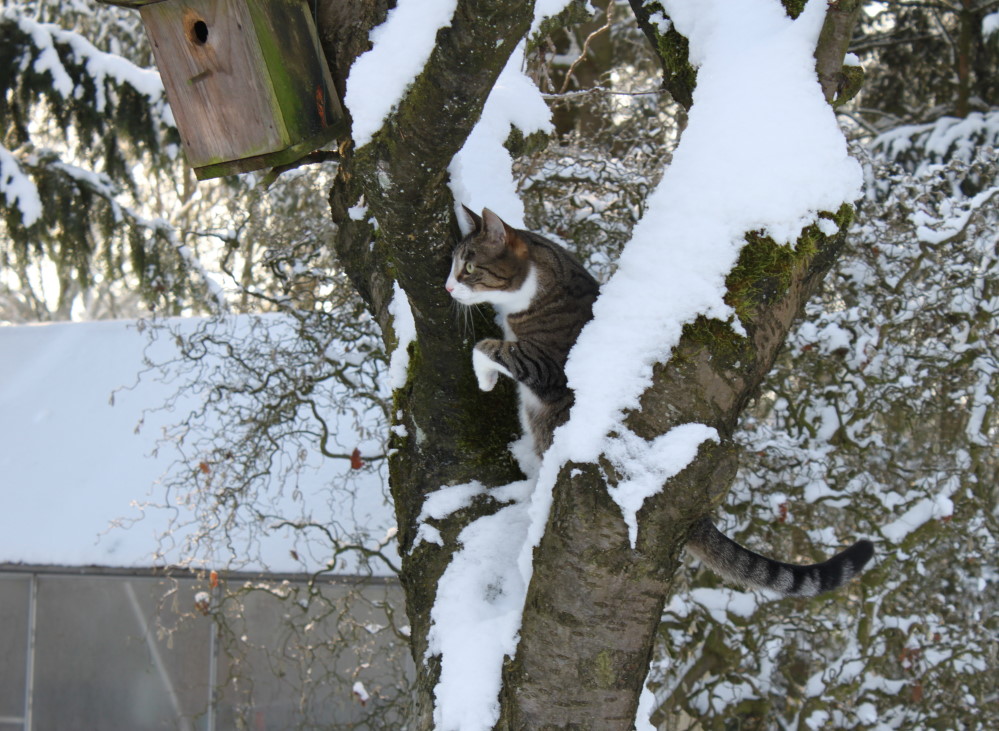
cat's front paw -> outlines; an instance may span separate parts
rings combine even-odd
[[[480,390],[485,391],[491,391],[495,386],[498,379],[499,371],[495,362],[478,349],[473,350],[473,368]]]

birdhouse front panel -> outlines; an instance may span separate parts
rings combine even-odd
[[[143,6],[143,20],[150,32],[155,57],[169,95],[188,161],[196,169],[213,164],[266,153],[281,148],[288,137],[273,112],[270,85],[252,21],[244,0],[186,0],[182,2],[162,2]]]
[[[181,136],[186,158],[200,179],[274,166],[290,162],[334,139],[345,123],[307,2],[299,0],[113,0],[140,10]]]

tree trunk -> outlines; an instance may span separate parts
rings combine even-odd
[[[390,482],[399,530],[398,538],[417,677],[413,728],[432,728],[433,692],[439,673],[439,663],[425,661],[430,620],[438,580],[447,566],[461,527],[496,507],[486,501],[451,518],[440,528],[447,548],[422,544],[414,549],[416,525],[426,495],[442,487],[477,480],[486,485],[502,485],[522,477],[507,448],[518,432],[514,388],[506,382],[487,395],[479,391],[470,366],[472,334],[457,326],[454,307],[443,286],[450,267],[450,256],[457,234],[447,182],[447,166],[468,137],[499,74],[519,40],[526,34],[533,16],[533,3],[523,0],[461,0],[451,25],[438,33],[437,44],[426,67],[374,140],[359,151],[346,150],[330,199],[332,215],[339,228],[335,247],[341,264],[381,326],[388,351],[397,345],[388,308],[396,279],[408,296],[417,328],[406,385],[393,395],[394,426],[404,426],[406,436],[391,437]],[[322,28],[327,47],[342,48],[339,73],[343,78],[357,48],[358,26],[351,25],[352,42],[337,45],[335,27]],[[352,221],[346,210],[363,202],[369,211],[366,220]],[[371,9],[362,17],[377,23],[378,13]]]
[[[417,682],[412,728],[432,728],[433,694],[440,662],[426,659],[430,618],[439,579],[449,563],[460,529],[497,506],[486,498],[438,523],[446,547],[415,545],[417,522],[426,495],[442,487],[477,480],[486,485],[502,485],[521,477],[506,448],[517,432],[514,390],[504,378],[492,393],[479,392],[470,366],[471,334],[456,326],[453,306],[443,286],[456,236],[446,168],[468,136],[503,65],[532,22],[533,3],[522,0],[460,0],[452,24],[438,33],[436,46],[424,70],[371,143],[356,152],[347,145],[329,203],[339,231],[334,245],[343,268],[381,326],[388,351],[398,344],[388,308],[396,280],[408,295],[417,328],[406,385],[394,393],[393,420],[406,429],[392,437],[390,471]],[[730,290],[757,292],[756,300],[737,303],[749,336],[741,339],[719,323],[699,322],[687,330],[670,363],[659,366],[639,410],[628,416],[629,428],[648,440],[678,425],[694,421],[717,428],[721,443],[705,443],[694,462],[641,510],[637,548],[632,550],[620,511],[606,491],[610,464],[566,465],[557,482],[547,530],[536,551],[517,655],[505,668],[499,728],[631,728],[652,652],[654,637],[690,525],[721,500],[735,474],[737,459],[731,436],[740,413],[768,371],[793,321],[836,257],[842,237],[826,238],[811,229],[810,243],[781,264],[783,271],[742,266],[729,278]],[[332,0],[319,0],[320,31],[341,93],[352,58],[364,50],[367,28],[383,19],[387,4],[379,0],[356,0],[351,12]],[[366,205],[366,220],[352,220],[348,208]],[[750,246],[773,247],[773,242],[755,239]]]

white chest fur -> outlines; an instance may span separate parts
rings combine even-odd
[[[505,316],[526,310],[537,293],[538,281],[536,268],[532,263],[528,274],[520,288],[508,292],[504,291],[492,292],[490,301],[501,315]]]
[[[493,293],[495,298],[490,300],[497,312],[497,322],[503,329],[505,339],[513,341],[517,339],[508,324],[507,320],[508,316],[528,309],[538,290],[538,280],[535,266],[532,264],[528,274],[524,282],[519,289],[511,292],[499,292]]]

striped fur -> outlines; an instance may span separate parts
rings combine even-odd
[[[812,596],[838,588],[860,573],[873,554],[873,544],[866,540],[861,540],[824,562],[810,565],[797,565],[780,562],[760,555],[741,546],[720,532],[707,518],[702,518],[694,527],[685,546],[719,575],[743,586],[773,591],[785,596]]]
[[[464,305],[487,303],[496,308],[506,339],[483,339],[474,346],[473,365],[481,389],[491,390],[500,374],[512,378],[519,384],[522,428],[533,438],[535,454],[540,458],[550,445],[555,428],[565,422],[574,399],[564,372],[565,361],[582,328],[592,316],[592,306],[599,290],[598,284],[566,250],[538,234],[511,228],[487,208],[481,217],[464,208],[474,230],[457,245],[446,287],[454,299]],[[822,563],[806,566],[787,564],[757,554],[733,542],[705,518],[695,524],[686,546],[718,574],[743,586],[768,589],[786,596],[811,596],[837,588],[858,574],[874,553],[872,543],[862,540]]]
[[[564,368],[568,354],[584,324],[592,317],[592,306],[600,287],[590,274],[562,247],[539,235],[511,228],[487,208],[480,218],[465,209],[476,228],[456,248],[447,287],[452,296],[462,304],[490,303],[497,309],[506,339],[483,339],[476,344],[473,362],[481,388],[491,390],[498,374],[510,376],[520,385],[522,427],[532,436],[538,457],[550,446],[553,430],[567,419],[574,396],[567,385]]]

